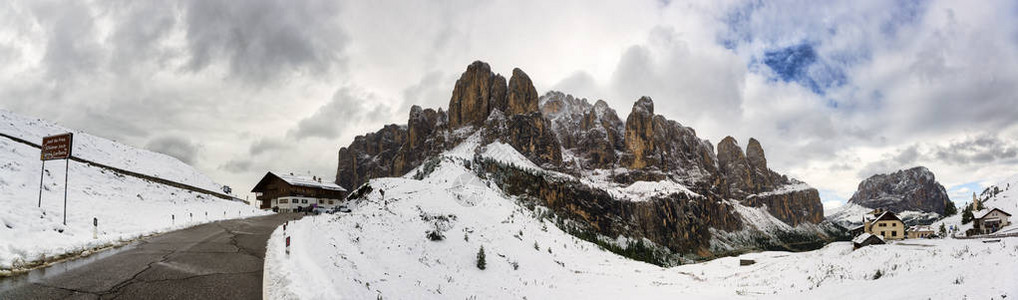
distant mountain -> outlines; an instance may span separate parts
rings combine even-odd
[[[761,142],[751,138],[745,152],[733,137],[726,138],[715,147],[709,140],[698,138],[694,129],[654,113],[654,101],[648,97],[639,98],[624,121],[605,101],[591,102],[556,91],[539,96],[529,77],[521,69],[514,69],[508,83],[502,76],[491,71],[489,65],[480,61],[470,64],[455,85],[447,111],[412,107],[407,125],[388,125],[377,132],[359,136],[348,146],[339,150],[336,183],[352,190],[373,178],[429,173],[442,157],[456,152],[478,176],[498,186],[503,191],[533,205],[544,206],[567,221],[563,229],[580,236],[644,238],[675,253],[701,257],[751,249],[791,249],[815,247],[840,237],[841,229],[823,219],[823,209],[816,189],[769,169]],[[524,158],[510,163],[481,154],[494,148]]]
[[[829,219],[845,226],[849,226],[861,224],[863,214],[868,211],[879,208],[894,212],[908,224],[927,224],[943,216],[945,208],[951,202],[945,188],[935,179],[935,175],[925,167],[920,166],[887,174],[879,174],[871,176],[860,183],[857,190],[849,200],[847,204],[828,215]]]

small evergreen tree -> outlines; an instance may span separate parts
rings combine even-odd
[[[483,246],[481,246],[479,251],[477,255],[477,267],[483,271],[486,267],[485,253],[484,252]]]
[[[941,223],[939,228],[939,232],[941,237],[945,237],[947,234],[947,232],[946,227],[944,223]]]

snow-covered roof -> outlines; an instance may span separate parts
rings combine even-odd
[[[313,179],[315,178],[296,175],[286,174],[278,174],[272,173],[291,185],[318,188],[329,190],[340,191],[348,191],[340,186],[334,183],[326,181],[317,180]]]
[[[907,231],[934,231],[932,227],[933,226],[927,225],[915,225],[917,226],[913,226],[907,229]]]
[[[883,240],[884,239],[879,236],[870,234],[871,233],[863,233],[858,236],[851,241],[854,243],[856,243],[860,244],[864,242],[871,237],[875,237],[883,241]]]
[[[986,209],[978,211],[973,215],[977,215],[976,219],[982,219],[986,217],[988,215],[995,210],[1007,215],[1007,216],[1011,216],[1011,214],[1004,211],[998,208],[993,208],[989,209]]]
[[[252,190],[252,192],[263,192],[267,184],[271,181],[270,178],[275,177],[281,179],[289,185],[296,186],[308,187],[327,190],[346,192],[346,189],[332,182],[324,181],[320,178],[309,177],[291,174],[279,174],[272,172],[268,172],[255,186]]]
[[[878,215],[874,217],[867,217],[866,220],[872,222],[874,222],[884,220],[894,220],[901,221],[901,219],[896,216],[893,212],[889,211],[884,211]]]

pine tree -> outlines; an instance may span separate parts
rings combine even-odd
[[[941,237],[945,237],[947,234],[947,232],[946,227],[944,223],[941,223],[939,228],[939,232]]]
[[[974,218],[971,205],[965,207],[962,214],[962,224],[967,224],[973,220]]]
[[[484,252],[483,246],[481,246],[479,251],[477,255],[477,267],[483,271],[486,267],[485,253]]]
[[[955,205],[952,201],[948,200],[945,206],[944,213],[944,217],[953,216],[951,215],[957,214],[957,209]]]

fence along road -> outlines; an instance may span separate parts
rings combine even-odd
[[[219,192],[213,191],[153,176],[136,172],[91,161],[73,155],[69,158],[73,161],[108,170],[124,175],[138,178],[152,182],[208,195],[227,200],[242,202],[247,201]],[[6,138],[16,142],[31,146],[41,150],[41,145],[16,137],[4,133],[0,133],[0,137]]]

